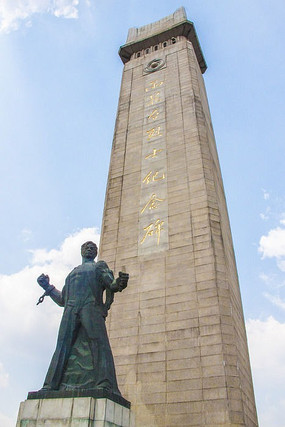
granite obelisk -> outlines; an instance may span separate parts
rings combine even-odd
[[[108,327],[120,388],[124,396],[132,401],[137,427],[166,426],[258,426],[241,299],[229,222],[219,163],[203,78],[206,66],[193,23],[187,20],[184,9],[180,8],[174,14],[152,24],[129,30],[126,44],[119,51],[124,67],[111,159],[101,236],[100,255],[116,272],[125,267],[130,274],[130,282],[124,298],[115,302],[108,320]]]

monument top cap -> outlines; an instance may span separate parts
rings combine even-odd
[[[127,39],[127,44],[130,43],[136,42],[147,37],[150,37],[160,32],[163,32],[180,23],[187,20],[186,12],[184,7],[180,7],[180,8],[176,10],[173,14],[167,16],[153,23],[145,25],[139,28],[133,27],[129,29]]]
[[[202,73],[206,71],[207,67],[199,42],[193,23],[187,20],[186,12],[184,7],[181,7],[172,14],[158,21],[138,28],[134,27],[129,29],[126,44],[120,47],[119,54],[123,62],[124,63],[128,62],[133,54],[149,47],[155,45],[173,37],[181,36],[185,36],[193,45],[198,62]]]

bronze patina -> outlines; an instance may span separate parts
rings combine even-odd
[[[64,308],[57,341],[56,349],[53,356],[41,391],[64,390],[103,390],[120,395],[117,383],[113,358],[105,324],[105,320],[114,298],[114,293],[122,291],[127,285],[129,277],[128,273],[120,272],[118,278],[115,279],[113,273],[104,261],[94,262],[97,255],[97,245],[89,240],[81,246],[82,264],[72,270],[67,277],[62,291],[57,290],[49,281],[49,276],[44,274],[40,275],[37,280],[39,284],[45,291],[44,296],[49,295],[55,303]]]

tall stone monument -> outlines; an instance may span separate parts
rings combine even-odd
[[[180,8],[174,14],[152,24],[129,30],[126,44],[119,51],[124,66],[103,218],[100,255],[115,272],[125,267],[130,274],[130,280],[124,298],[115,302],[108,319],[108,328],[112,346],[120,389],[125,397],[132,401],[137,427],[180,426],[258,426],[243,313],[230,228],[221,175],[207,98],[202,75],[207,68],[193,23],[187,20],[184,9]]]

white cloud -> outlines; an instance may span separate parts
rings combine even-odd
[[[281,227],[277,227],[270,230],[267,235],[263,235],[260,240],[259,245],[258,251],[262,254],[262,258],[275,258],[277,263],[278,269],[285,273],[285,228]],[[266,284],[266,285],[272,289],[279,289],[284,288],[284,278],[280,277],[274,273],[274,275],[270,274],[270,275],[262,273],[260,277]],[[285,301],[278,295],[273,295],[270,293],[264,293],[263,295],[274,305],[279,308],[285,311]],[[283,224],[283,220],[279,221]]]
[[[79,0],[0,0],[0,33],[8,33],[18,29],[21,22],[24,22],[26,26],[31,26],[31,18],[36,14],[42,14],[47,13],[55,16],[69,19],[72,18],[78,18],[78,10]]]
[[[36,302],[43,291],[37,283],[36,279],[42,273],[49,274],[51,282],[57,287],[61,289],[64,283],[65,278],[72,268],[81,263],[80,248],[81,244],[88,240],[94,240],[98,245],[99,239],[98,231],[94,228],[86,228],[66,238],[59,249],[54,249],[50,251],[43,249],[33,251],[33,257],[32,264],[27,266],[19,272],[9,275],[0,275],[0,310],[1,314],[0,323],[0,347],[3,348],[15,345],[18,340],[22,341],[27,351],[32,344],[34,337],[40,336],[42,325],[49,324],[51,330],[57,328],[59,319],[62,313],[60,309],[54,304],[44,302],[45,306],[36,306]],[[46,340],[50,338],[47,335]]]
[[[249,319],[247,322],[247,330],[250,347],[250,351],[252,363],[252,367],[255,372],[255,376],[258,381],[263,382],[274,380],[275,383],[279,382],[284,384],[285,380],[285,366],[284,362],[285,358],[285,323],[281,323],[279,322],[271,316],[264,321],[257,319]]]
[[[285,287],[285,282],[280,276],[280,274],[275,274],[277,273],[271,274],[273,273],[267,274],[266,275],[263,271],[259,276],[260,279],[265,283],[268,288],[276,290],[277,288],[277,290]]]
[[[25,228],[21,230],[21,236],[23,241],[26,242],[30,240],[32,236],[33,233],[32,232],[30,229]]]
[[[272,276],[264,273],[261,273],[259,276],[260,279],[267,285],[271,285],[273,281],[273,280]]]
[[[1,427],[15,427],[15,420],[11,419],[13,418],[8,417],[2,413],[0,411],[0,423]]]
[[[264,189],[262,189],[263,193],[264,200],[268,200],[270,197],[270,195],[268,191]]]
[[[85,228],[67,237],[58,249],[47,250],[43,249],[32,250],[32,262],[20,271],[10,275],[0,275],[0,342],[1,354],[0,373],[0,387],[5,387],[12,397],[10,387],[18,388],[22,396],[26,395],[29,382],[31,387],[40,387],[42,382],[56,342],[56,336],[63,310],[52,302],[50,298],[46,298],[43,304],[36,306],[39,297],[44,291],[37,283],[37,277],[42,273],[49,274],[51,282],[60,290],[63,286],[65,278],[72,268],[81,263],[80,245],[88,240],[93,240],[98,246],[99,242],[98,230],[94,228]],[[15,425],[15,421],[7,416],[5,403],[1,399],[0,404],[0,427],[11,427]],[[14,402],[16,413],[19,403],[19,399]]]
[[[285,310],[285,301],[280,298],[281,297],[277,295],[273,295],[266,293],[262,294],[273,304],[278,307],[284,310]]]
[[[266,237],[264,234],[260,239],[258,251],[261,253],[263,258],[271,258],[275,257],[279,259],[285,256],[285,228],[277,227],[271,230],[270,230]]]
[[[53,12],[56,17],[73,18],[73,19],[78,18],[78,11],[77,7],[79,3],[79,0],[56,0],[54,3],[54,12]]]
[[[277,397],[275,401],[274,402],[272,401],[270,405],[266,405],[265,409],[261,408],[259,418],[260,422],[260,426],[265,427],[283,427],[284,414],[285,410],[285,398],[281,399]]]
[[[268,206],[267,205],[265,212],[261,213],[260,214],[260,218],[263,220],[268,220],[270,218],[271,214],[271,208]]]
[[[5,370],[3,365],[0,361],[0,388],[4,388],[8,386],[9,380],[9,375]]]
[[[63,265],[70,268],[80,261],[80,247],[85,241],[95,239],[97,244],[98,244],[99,235],[95,228],[85,228],[79,232],[67,237],[61,245],[59,249],[53,249],[49,251],[43,249],[29,250],[32,254],[32,264],[36,266],[45,264],[54,266],[55,265]]]
[[[7,329],[7,320],[10,327],[9,319],[12,323],[20,321],[21,326],[26,332],[30,333],[35,314],[30,314],[34,311],[25,312],[24,318],[22,318],[20,313],[26,305],[30,306],[37,297],[41,289],[37,284],[36,279],[42,272],[50,274],[51,282],[56,282],[57,286],[62,287],[65,277],[72,268],[81,262],[80,246],[87,240],[92,240],[99,245],[99,235],[97,229],[93,228],[85,228],[67,237],[61,245],[59,249],[53,249],[49,251],[42,249],[30,250],[33,255],[31,265],[27,266],[19,272],[9,275],[0,275],[0,310],[2,319],[5,319],[5,324],[0,330]],[[13,298],[6,298],[11,295],[11,290]],[[4,312],[8,317],[3,316]],[[18,313],[18,316],[14,316]]]
[[[269,218],[269,216],[263,213],[260,213],[260,218],[263,220],[268,220]]]
[[[285,259],[280,259],[282,260],[278,260],[277,263],[278,268],[283,272],[285,272]]]
[[[271,316],[264,321],[257,319],[251,319],[247,321],[247,331],[253,376],[255,385],[255,392],[260,424],[264,427],[281,427],[284,418],[285,402],[284,384],[285,380],[285,323],[279,322]]]

